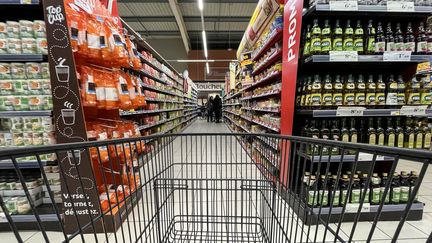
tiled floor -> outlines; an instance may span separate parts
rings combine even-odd
[[[96,235],[90,234],[84,236],[84,242],[158,242],[157,228],[162,232],[168,231],[173,216],[178,215],[197,214],[219,216],[204,218],[178,218],[177,223],[173,226],[176,233],[170,234],[172,243],[182,235],[183,242],[243,242],[261,242],[262,233],[275,229],[273,233],[281,239],[272,242],[286,242],[283,237],[284,233],[288,235],[292,242],[335,242],[335,237],[330,231],[339,231],[336,242],[342,240],[348,242],[354,223],[330,224],[327,229],[322,225],[306,226],[289,207],[280,200],[276,200],[275,212],[286,232],[279,231],[276,223],[271,220],[270,210],[265,210],[268,206],[257,193],[234,190],[240,186],[246,187],[251,185],[237,184],[236,179],[230,182],[205,180],[197,182],[193,180],[187,181],[176,180],[173,185],[181,189],[192,188],[201,190],[179,190],[170,196],[168,192],[171,187],[167,186],[170,182],[159,180],[160,187],[158,199],[160,206],[168,198],[165,205],[161,207],[160,224],[147,224],[154,214],[156,202],[153,190],[144,191],[144,200],[135,207],[133,212],[117,233],[100,234]],[[172,159],[177,162],[182,161],[212,163],[213,165],[184,167],[175,165],[170,172],[170,178],[236,178],[259,179],[260,176],[256,169],[247,165],[230,165],[232,161],[250,163],[250,158],[245,155],[239,144],[229,138],[215,138],[210,139],[183,137],[175,140],[172,147],[167,149],[172,155]],[[432,168],[429,168],[419,192],[419,200],[426,203],[422,221],[406,221],[397,242],[417,243],[426,242],[432,230]],[[202,120],[197,120],[184,133],[230,133],[228,129],[224,123],[208,123]],[[390,242],[396,228],[399,222],[394,221],[378,223],[372,242],[377,243]],[[358,222],[351,242],[365,242],[372,227],[372,222]],[[46,241],[40,232],[22,231],[21,236],[26,243],[31,242],[37,243]],[[421,170],[408,161],[401,161],[396,171],[407,170]],[[62,233],[48,231],[49,242],[61,242],[65,240]],[[10,233],[0,233],[0,242],[16,242],[14,235]],[[262,215],[264,225],[267,229],[262,229],[254,224],[253,215]],[[208,188],[228,188],[234,189],[230,191],[214,190],[209,191]],[[214,233],[199,236],[197,231],[205,231]],[[82,242],[82,238],[78,236],[71,242]],[[265,192],[265,185],[260,185],[261,190]],[[249,234],[240,234],[239,232],[248,232]],[[226,215],[235,216],[227,219]],[[199,223],[186,223],[186,221]],[[226,232],[220,234],[215,232]]]

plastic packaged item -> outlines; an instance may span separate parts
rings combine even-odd
[[[101,30],[102,26],[95,16],[90,16],[87,20],[87,47],[88,45],[87,55],[90,59],[91,58],[99,60],[101,57],[101,51],[100,53],[101,45],[101,37],[100,39]]]
[[[33,95],[28,97],[29,103],[29,110],[41,110],[43,102],[43,96],[35,95]]]
[[[15,100],[14,109],[17,111],[24,111],[29,110],[29,97],[27,96],[15,96]]]
[[[50,95],[42,95],[44,96],[40,96],[42,97],[42,101],[41,108],[43,110],[51,110],[53,109],[53,105],[52,96]]]
[[[34,37],[36,38],[45,37],[46,39],[46,26],[44,21],[42,20],[35,20],[34,22],[33,20],[33,25]]]
[[[27,62],[29,63],[25,63],[25,69],[26,77],[29,79],[38,79],[42,78],[41,69],[41,64],[39,63],[31,62]]]
[[[51,77],[50,76],[49,63],[47,62],[43,62],[45,63],[41,63],[41,76],[43,79],[47,79]]]
[[[18,22],[14,21],[8,21],[6,22],[7,28],[7,33],[9,38],[19,38],[20,36],[20,24]]]
[[[34,37],[33,24],[33,22],[32,21],[24,20],[20,20],[19,23],[20,37],[23,38]]]
[[[43,145],[43,132],[33,132],[32,135],[32,141],[34,146],[39,146]]]
[[[9,79],[11,79],[11,75],[10,64],[8,63],[0,63],[0,80]]]
[[[118,109],[118,103],[119,101],[117,88],[115,83],[110,73],[105,73],[105,71],[103,75],[105,80],[105,109],[109,110]]]
[[[37,53],[36,44],[36,39],[32,38],[23,38],[21,39],[22,53],[25,54],[35,54]]]
[[[33,126],[32,122],[31,117],[23,117],[22,120],[22,129],[20,130],[25,131],[33,131]]]
[[[95,70],[93,70],[93,80],[95,84],[96,96],[97,107],[100,109],[104,109],[106,107],[105,88],[105,81],[102,72]]]
[[[126,43],[123,37],[120,33],[117,27],[112,21],[111,19],[107,19],[106,21],[106,25],[110,30],[111,35],[110,33],[109,43],[111,47],[112,51],[112,57],[114,62],[119,66],[127,67],[129,65],[128,60],[128,55],[127,51],[125,47]]]
[[[8,34],[7,33],[7,24],[4,22],[0,22],[0,38],[4,38],[3,39],[7,38]]]
[[[31,132],[24,132],[22,133],[23,139],[23,145],[26,146],[32,146],[33,144],[33,133]]]
[[[93,72],[91,68],[86,66],[82,66],[84,67],[81,67],[81,75],[80,73],[81,79],[81,94],[82,102],[83,106],[90,107],[96,107],[97,105],[97,96],[96,92],[97,88],[95,83],[94,80]],[[100,89],[99,92],[103,92]]]
[[[24,124],[24,119],[20,117],[13,117],[9,119],[10,125],[10,130],[15,132],[16,131],[21,131],[25,129]],[[3,125],[5,126],[4,123]]]
[[[31,95],[42,95],[42,82],[45,80],[37,79],[31,79],[27,81],[28,85],[28,93]]]
[[[43,79],[42,81],[41,79],[42,90],[42,94],[45,95],[51,95],[51,81],[48,79]]]
[[[25,69],[25,65],[22,63],[10,63],[10,65],[11,75],[12,79],[25,79],[26,77]]]
[[[25,80],[11,80],[13,87],[13,94],[16,95],[20,95],[25,94],[24,86],[23,83],[27,81]]]
[[[7,41],[7,53],[12,54],[20,54],[22,53],[21,40],[16,38],[8,38]]]
[[[128,110],[132,109],[132,106],[131,97],[129,93],[128,84],[127,80],[128,76],[125,73],[118,71],[113,74],[114,78],[117,83],[117,88],[119,97],[119,108],[123,110]]]
[[[28,213],[31,209],[30,203],[29,202],[26,197],[21,197],[16,201],[16,205],[17,213],[20,214],[24,214]]]
[[[0,96],[0,109],[4,111],[12,111],[14,110],[15,98],[14,96]]]
[[[17,204],[17,200],[19,200],[15,197],[16,198],[12,198],[8,199],[5,203],[5,206],[9,214],[13,215],[18,213]]]
[[[41,126],[43,131],[47,131],[48,132],[53,131],[53,129],[52,118],[50,117],[41,117],[40,120]]]
[[[103,60],[107,60],[111,61],[112,59],[112,51],[108,42],[108,39],[111,33],[110,34],[110,29],[106,26],[104,18],[98,16],[97,19],[98,20],[100,25],[101,25],[100,32],[100,50],[101,56]]]
[[[8,52],[8,39],[6,38],[0,38],[0,54],[7,54]]]
[[[12,133],[13,145],[16,146],[22,146],[24,145],[23,134],[22,132],[14,132]]]
[[[14,92],[13,80],[0,80],[0,94],[3,95],[12,95]]]
[[[47,46],[48,48],[47,39],[45,38],[37,38],[36,41],[36,53],[46,55],[48,54]]]

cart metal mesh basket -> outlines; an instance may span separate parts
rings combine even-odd
[[[1,213],[6,219],[18,242],[24,242],[26,230],[32,226],[38,229],[41,241],[52,242],[325,242],[353,242],[356,238],[356,227],[364,221],[370,221],[367,241],[373,241],[377,226],[384,221],[399,221],[392,237],[395,243],[399,237],[401,230],[407,220],[421,220],[424,206],[417,198],[418,191],[432,158],[432,152],[375,146],[307,138],[259,134],[178,134],[96,142],[92,142],[0,151],[0,159],[4,165],[10,165],[10,178],[2,184],[7,188],[0,197]],[[35,181],[27,172],[29,163],[40,170],[40,179]],[[45,201],[42,205],[34,193],[40,185],[43,189]],[[11,191],[21,191],[21,197],[14,203]],[[57,180],[51,178],[53,170],[61,175]],[[52,230],[58,231],[53,238]]]

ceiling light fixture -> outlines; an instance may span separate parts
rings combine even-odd
[[[198,0],[198,7],[200,11],[203,11],[204,7],[203,4],[203,0]]]
[[[176,60],[177,62],[182,63],[201,63],[210,62],[214,62],[217,60],[209,60],[203,59],[201,60]]]
[[[207,74],[211,73],[210,72],[209,64],[207,61],[206,66]]]
[[[207,42],[206,37],[206,33],[203,29],[202,34],[203,43],[204,51],[204,55],[207,60],[208,57]]]

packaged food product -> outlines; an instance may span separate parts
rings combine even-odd
[[[26,20],[20,20],[19,23],[20,32],[20,36],[21,38],[32,37],[34,36],[33,26],[33,22]]]
[[[41,79],[42,89],[41,87],[42,91],[42,94],[47,95],[51,95],[51,81],[48,79],[43,79],[42,81]]]
[[[23,134],[22,132],[14,132],[12,133],[13,145],[16,146],[22,146],[24,145]]]
[[[100,51],[102,59],[103,60],[111,61],[112,59],[112,51],[108,42],[108,37],[111,33],[110,34],[110,29],[106,27],[105,21],[104,19],[106,18],[98,17],[97,18],[101,26],[100,31]]]
[[[34,95],[28,97],[29,103],[29,110],[41,110],[42,106],[42,101],[43,103],[44,96]]]
[[[7,53],[12,54],[21,54],[22,52],[21,40],[16,38],[8,38],[7,41]]]
[[[46,131],[48,132],[53,131],[52,122],[52,118],[50,117],[41,117],[40,120],[40,122],[42,130]]]
[[[36,54],[37,50],[36,49],[36,39],[32,38],[23,38],[21,39],[21,43],[22,53],[25,54]]]
[[[112,75],[105,73],[104,77],[106,77],[105,88],[105,98],[106,104],[105,109],[109,110],[118,109],[118,103],[119,101],[117,88],[115,83],[113,79],[112,80]]]
[[[9,146],[13,146],[13,138],[12,133],[8,132],[1,132],[0,135],[0,140],[4,140],[0,142],[2,143],[0,144],[5,144],[3,145],[7,147]]]
[[[25,71],[25,65],[22,63],[10,63],[11,73],[12,80],[13,79],[24,79],[26,78]]]
[[[81,90],[81,97],[83,106],[90,107],[96,107],[97,105],[97,96],[96,91],[97,87],[94,81],[94,78],[93,71],[90,67],[84,66],[82,66],[80,75],[81,87],[80,92]],[[100,89],[99,92],[103,92]]]
[[[41,95],[42,93],[42,82],[45,80],[41,79],[31,79],[27,81],[28,87],[28,93],[31,95]]]
[[[25,146],[29,146],[33,145],[33,133],[31,132],[24,132],[22,133],[23,139],[23,145]]]
[[[46,55],[48,54],[47,46],[48,48],[47,39],[45,38],[37,38],[36,41],[36,53]]]
[[[45,62],[41,63],[41,77],[44,79],[48,79],[50,76],[49,64],[48,62]]]
[[[0,38],[7,38],[7,24],[4,22],[0,22]]]
[[[16,202],[16,207],[18,214],[25,214],[29,212],[31,208],[30,204],[27,199],[26,197],[20,197]]]
[[[51,169],[52,169],[52,173],[59,173],[60,171],[60,167],[58,166],[52,166]]]
[[[100,39],[101,30],[102,26],[95,16],[90,16],[87,20],[87,42],[88,48],[87,57],[99,60],[101,57],[100,48],[101,50],[101,37]]]
[[[32,131],[32,117],[22,117],[22,123],[23,123],[22,127],[22,131]]]
[[[123,37],[120,33],[117,27],[110,18],[106,20],[106,25],[109,29],[111,34],[109,39],[109,43],[111,47],[113,60],[118,66],[122,66],[126,67],[129,65],[128,60],[128,55],[127,51],[125,47],[126,43]]]
[[[33,141],[32,145],[37,146],[43,145],[43,133],[41,132],[33,132],[32,135],[32,143]]]
[[[0,102],[1,110],[6,111],[12,111],[14,110],[15,98],[14,96],[0,96]]]
[[[131,97],[129,93],[127,78],[128,78],[128,75],[127,75],[122,72],[118,71],[113,74],[114,78],[117,83],[117,88],[119,96],[119,108],[123,110],[128,110],[132,109],[132,106]]]
[[[12,80],[0,80],[0,94],[3,95],[9,95],[13,94],[14,90],[13,82],[15,82]]]
[[[26,77],[29,79],[38,79],[42,78],[41,68],[41,64],[39,63],[32,62],[28,62],[26,63],[25,64],[25,69]]]
[[[86,35],[87,27],[86,15],[78,8],[73,8],[69,5],[65,3],[65,8],[66,14],[68,21],[69,32],[71,36],[71,45],[73,52],[78,52],[82,56],[86,56],[88,52],[87,49],[87,39]]]
[[[25,82],[25,80],[11,80],[11,82],[13,86],[13,94],[20,95],[25,93],[24,90],[23,82]]]
[[[10,65],[9,63],[0,63],[0,80],[6,79],[10,79],[11,78],[11,74]]]
[[[5,203],[7,205],[5,205],[8,212],[8,213],[13,215],[18,213],[17,204],[17,198],[12,198],[8,199]]]
[[[0,38],[0,54],[7,54],[8,52],[8,39],[4,38]]]
[[[44,110],[51,110],[53,109],[53,105],[52,96],[50,95],[44,95],[40,97],[42,98],[42,104],[41,109]]]
[[[22,131],[24,128],[24,123],[23,118],[19,117],[13,117],[9,119],[8,118],[9,126],[10,130],[14,132],[18,131]],[[5,127],[6,126],[3,122],[3,126]],[[6,119],[2,121],[7,121]]]
[[[18,111],[24,111],[29,110],[29,97],[27,96],[15,96],[15,110]]]
[[[46,26],[44,21],[42,20],[36,20],[34,21],[33,22],[33,26],[34,36],[35,38],[46,37]]]
[[[93,80],[95,84],[96,96],[97,107],[100,109],[104,109],[106,107],[105,90],[105,81],[103,75],[103,73],[97,70],[94,70],[93,73]]]
[[[7,28],[7,33],[9,38],[19,38],[20,36],[20,26],[18,22],[14,21],[8,21],[6,22]]]

